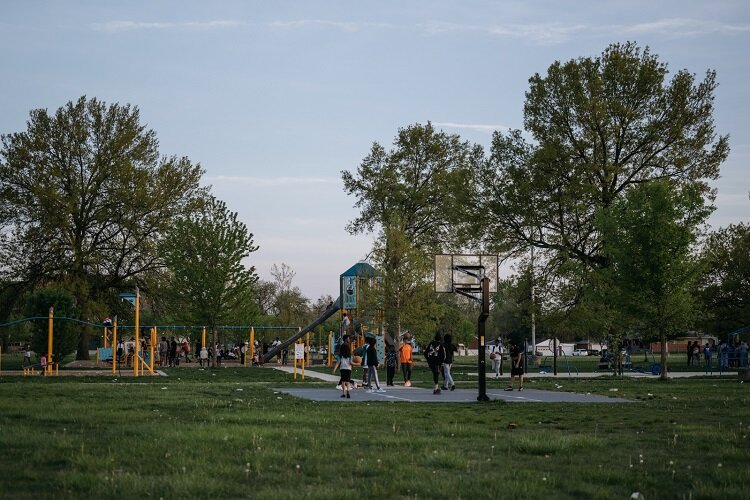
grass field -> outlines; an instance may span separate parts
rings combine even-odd
[[[739,384],[735,378],[660,381],[639,379],[528,380],[528,387],[612,395],[637,400],[636,404],[518,404],[495,402],[486,404],[328,403],[305,401],[275,392],[273,388],[292,384],[288,375],[271,369],[226,368],[213,370],[171,369],[167,378],[0,378],[0,495],[4,498],[236,498],[240,497],[279,498],[627,498],[636,490],[648,498],[750,498],[750,384]],[[414,377],[419,385],[428,386],[429,373],[420,368]],[[457,377],[463,387],[474,387],[470,377]],[[299,385],[325,385],[308,379]]]

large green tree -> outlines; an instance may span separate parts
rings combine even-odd
[[[198,184],[203,171],[186,158],[160,157],[156,134],[141,124],[138,108],[129,105],[107,104],[94,98],[81,97],[51,113],[44,109],[33,109],[25,131],[2,136],[0,155],[0,197],[4,201],[0,216],[0,231],[3,235],[0,245],[0,281],[32,287],[47,283],[58,283],[73,291],[78,312],[85,318],[95,316],[98,303],[116,295],[116,290],[145,282],[163,268],[163,264],[156,251],[157,245],[174,218],[190,212],[204,190]],[[78,359],[88,359],[88,335],[84,332],[79,341]]]
[[[414,244],[426,251],[443,248],[452,232],[445,213],[452,198],[448,196],[451,190],[460,183],[466,164],[481,155],[481,150],[472,147],[457,135],[450,135],[436,129],[429,123],[425,125],[416,124],[399,130],[394,140],[394,148],[389,152],[380,144],[374,143],[369,154],[365,157],[356,172],[342,171],[345,192],[356,198],[355,207],[360,209],[359,216],[350,222],[347,229],[353,234],[372,232],[392,224],[397,224]]]
[[[454,198],[448,195],[460,184],[467,170],[466,164],[481,157],[481,150],[472,147],[457,136],[438,131],[429,123],[425,125],[416,124],[398,130],[392,150],[388,151],[380,144],[374,143],[369,153],[363,160],[356,172],[341,172],[346,193],[356,198],[355,207],[360,210],[359,216],[349,223],[348,229],[352,234],[378,232],[378,238],[374,250],[376,263],[385,280],[381,289],[387,326],[391,335],[395,335],[404,328],[412,328],[420,335],[429,335],[428,330],[435,328],[433,317],[434,296],[429,292],[432,266],[431,256],[451,245],[448,240],[454,232],[446,213],[451,211],[450,204]]]
[[[694,186],[680,187],[675,183],[664,180],[644,184],[628,192],[626,196],[598,214],[597,227],[604,237],[606,255],[610,264],[606,270],[612,286],[617,292],[614,296],[622,309],[629,312],[634,323],[640,324],[647,333],[654,332],[661,343],[661,377],[667,379],[667,356],[666,341],[673,335],[690,326],[695,319],[696,305],[692,289],[701,272],[701,263],[693,251],[700,230],[711,212],[711,207],[706,205],[701,192]]]
[[[679,186],[688,186],[711,198],[708,182],[719,175],[719,167],[729,152],[727,136],[716,136],[713,118],[713,101],[717,85],[715,72],[709,70],[701,80],[686,70],[677,71],[668,81],[669,68],[647,49],[642,49],[633,43],[612,44],[598,57],[587,57],[551,65],[545,75],[532,75],[524,107],[524,126],[533,139],[530,143],[520,131],[494,134],[489,158],[474,171],[474,183],[461,193],[467,210],[459,214],[462,222],[470,224],[466,234],[478,234],[484,243],[503,252],[526,252],[531,245],[538,249],[539,260],[554,263],[546,269],[559,273],[556,284],[562,286],[587,282],[587,272],[608,266],[603,242],[595,223],[595,214],[622,199],[628,191],[648,182],[667,179]],[[576,294],[568,303],[575,306],[579,299]],[[580,269],[570,265],[570,261],[581,263]]]
[[[737,223],[718,230],[710,234],[706,240],[702,252],[702,257],[705,263],[705,271],[700,280],[698,292],[705,316],[701,323],[704,328],[716,335],[722,335],[730,331],[750,324],[750,257],[750,225],[746,223]]]
[[[436,320],[439,312],[436,306],[432,282],[425,279],[430,275],[432,268],[430,256],[417,246],[408,238],[404,229],[397,224],[389,223],[382,231],[380,237],[376,240],[372,255],[374,263],[381,273],[382,279],[376,291],[377,300],[383,309],[387,333],[394,342],[403,330],[409,330],[418,341],[426,344],[431,340],[437,326]]]
[[[243,261],[259,248],[253,244],[253,235],[244,223],[238,220],[236,212],[231,212],[222,201],[209,197],[202,208],[178,219],[160,247],[171,276],[170,291],[177,304],[183,307],[185,319],[208,327],[212,334],[214,347],[218,342],[217,326],[230,319],[229,315],[241,307],[256,307],[252,301],[252,287],[257,280],[254,266],[246,267]],[[216,350],[214,349],[212,363],[216,365]]]

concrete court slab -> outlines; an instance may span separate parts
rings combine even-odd
[[[451,391],[443,391],[438,395],[432,394],[432,389],[413,387],[408,388],[395,386],[387,388],[385,393],[369,392],[363,389],[357,389],[351,392],[351,399],[340,398],[342,392],[334,388],[276,388],[275,391],[310,400],[323,401],[356,402],[368,401],[384,401],[414,403],[466,403],[477,402],[478,390],[458,389]],[[634,402],[629,400],[598,395],[528,389],[522,391],[487,390],[488,397],[492,400],[500,400],[515,403],[627,403]]]

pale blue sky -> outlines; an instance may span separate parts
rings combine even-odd
[[[337,276],[369,252],[372,237],[347,235],[344,224],[356,216],[340,182],[340,170],[355,170],[374,140],[388,146],[399,127],[426,121],[486,146],[495,128],[520,128],[526,80],[536,72],[543,73],[553,61],[600,54],[609,43],[631,40],[647,46],[674,70],[685,68],[700,75],[710,68],[719,72],[715,115],[718,133],[730,135],[732,154],[722,169],[714,226],[749,219],[750,106],[747,101],[750,78],[750,4],[746,1],[337,1],[11,1],[0,1],[0,134],[23,130],[30,109],[43,107],[53,110],[82,95],[139,106],[143,121],[157,132],[163,154],[187,155],[206,169],[206,180],[251,229],[260,248],[251,258],[263,279],[270,279],[269,266],[286,262],[298,273],[295,282],[309,298],[337,293]]]

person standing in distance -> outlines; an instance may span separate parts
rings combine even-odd
[[[412,357],[413,350],[410,342],[411,334],[407,331],[403,336],[402,344],[399,348],[399,358],[404,379],[404,387],[411,387],[411,380],[413,360]]]
[[[348,341],[349,340],[348,335],[344,335],[344,341],[341,345],[340,350],[340,359],[334,368],[334,374],[337,367],[340,368],[341,378],[340,382],[343,392],[340,397],[350,399],[350,388],[352,368],[352,358],[351,347]]]
[[[443,389],[445,390],[450,389],[451,391],[455,390],[455,384],[451,372],[451,368],[455,352],[457,352],[457,347],[452,342],[452,336],[446,333],[443,339],[444,343],[445,357],[443,365],[444,381]]]
[[[509,343],[510,347],[511,375],[509,385],[505,390],[508,391],[513,391],[513,382],[515,377],[519,376],[519,391],[523,391],[524,377],[524,370],[522,362],[522,353],[520,348],[515,345],[511,340]]]
[[[439,384],[439,372],[445,360],[445,351],[440,333],[438,332],[426,348],[424,353],[433,376],[434,387],[433,394],[440,394],[441,390]]]

